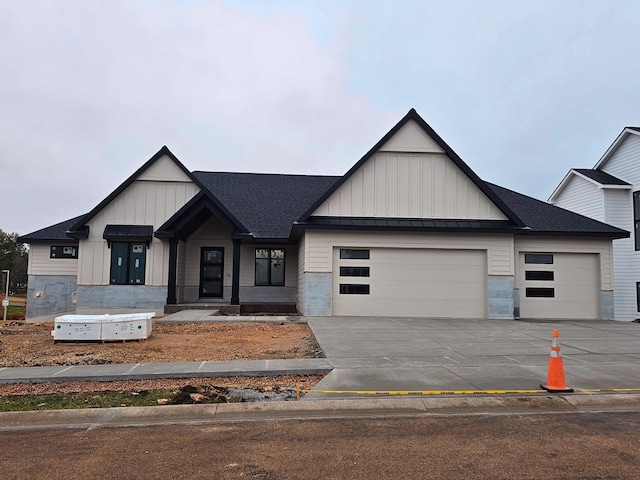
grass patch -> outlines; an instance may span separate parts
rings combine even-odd
[[[132,393],[128,392],[113,392],[109,391],[101,392],[66,394],[29,395],[0,397],[0,412],[68,409],[91,408],[127,407],[138,406],[158,406],[157,399],[169,399],[175,396],[175,391],[169,390],[152,390]]]
[[[9,305],[7,308],[7,320],[16,320],[20,319],[21,320],[25,318],[26,313],[26,309],[24,305]],[[4,308],[0,306],[0,321],[2,320],[4,313]]]

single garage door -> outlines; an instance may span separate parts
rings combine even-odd
[[[482,250],[460,250],[393,248],[336,248],[334,252],[333,275],[333,314],[340,316],[401,316],[443,318],[486,318],[486,252]]]
[[[520,289],[520,317],[534,319],[598,319],[600,315],[600,267],[599,254],[551,253],[547,254],[535,253],[520,253],[518,278]]]

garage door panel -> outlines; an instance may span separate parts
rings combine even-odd
[[[478,250],[441,250],[377,248],[371,249],[370,260],[355,261],[340,259],[337,251],[334,257],[334,287],[333,310],[334,315],[408,316],[458,318],[486,318],[486,252]],[[339,295],[339,283],[370,284],[370,295]],[[370,266],[370,277],[343,277],[339,276],[340,266]]]
[[[553,264],[528,264],[524,262],[525,255],[523,252],[520,256],[518,276],[520,288],[520,318],[575,319],[597,319],[600,315],[600,263],[598,254],[560,253],[553,253]],[[525,271],[554,271],[554,279],[550,281],[536,281],[526,280]],[[553,298],[527,297],[527,288],[540,288],[553,289]]]

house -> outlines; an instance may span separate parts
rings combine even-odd
[[[290,304],[305,316],[401,316],[451,318],[568,318],[609,319],[613,317],[612,240],[627,237],[629,232],[482,181],[422,118],[412,109],[342,177],[189,171],[165,146],[104,200],[86,214],[20,237],[30,245],[27,317],[35,320],[68,311],[86,313],[149,310],[160,311],[174,305],[201,303],[238,306]]]
[[[632,237],[616,239],[613,243],[614,271],[614,290],[615,319],[629,321],[640,318],[640,128],[626,126],[592,169],[571,169],[549,198],[549,202],[555,205],[632,232]]]

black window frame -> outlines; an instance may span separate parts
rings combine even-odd
[[[275,286],[286,286],[286,248],[256,248],[254,255],[254,286],[266,287]],[[275,282],[273,279],[273,271],[275,263],[273,263],[280,259],[272,257],[274,251],[282,251],[282,282]],[[263,263],[267,263],[268,280],[267,283],[258,282],[258,262]],[[258,257],[258,251],[268,251],[268,257]]]
[[[528,298],[555,298],[555,288],[549,287],[527,287],[525,290],[525,296]]]
[[[370,284],[339,284],[339,293],[342,295],[370,295]]]
[[[370,267],[366,266],[340,266],[340,270],[339,273],[341,277],[370,277]]]
[[[634,245],[635,251],[640,251],[640,191],[634,191],[633,194],[633,204],[634,226]]]
[[[554,281],[554,271],[542,271],[534,270],[532,271],[525,271],[525,280],[530,281]]]
[[[110,265],[110,285],[120,285],[141,286],[146,284],[146,257],[148,246],[143,242],[122,242],[110,241],[111,256]],[[117,265],[114,255],[120,252],[125,252],[123,264]],[[132,267],[132,263],[136,260],[142,259],[142,267]],[[134,275],[134,272],[141,272],[143,275]],[[121,270],[117,274],[114,267]],[[121,273],[124,267],[124,274]],[[143,254],[140,256],[135,254]],[[123,249],[124,245],[127,248]]]
[[[637,307],[637,311],[640,312],[640,282],[636,282],[636,295]]]
[[[362,249],[344,248],[340,248],[340,259],[359,260],[370,260],[370,249]]]
[[[59,259],[78,259],[78,245],[52,245],[50,248],[50,258]],[[72,249],[70,254],[67,249]],[[67,250],[67,252],[64,251]]]
[[[554,265],[554,254],[538,253],[525,253],[524,258],[524,263],[528,264]]]

